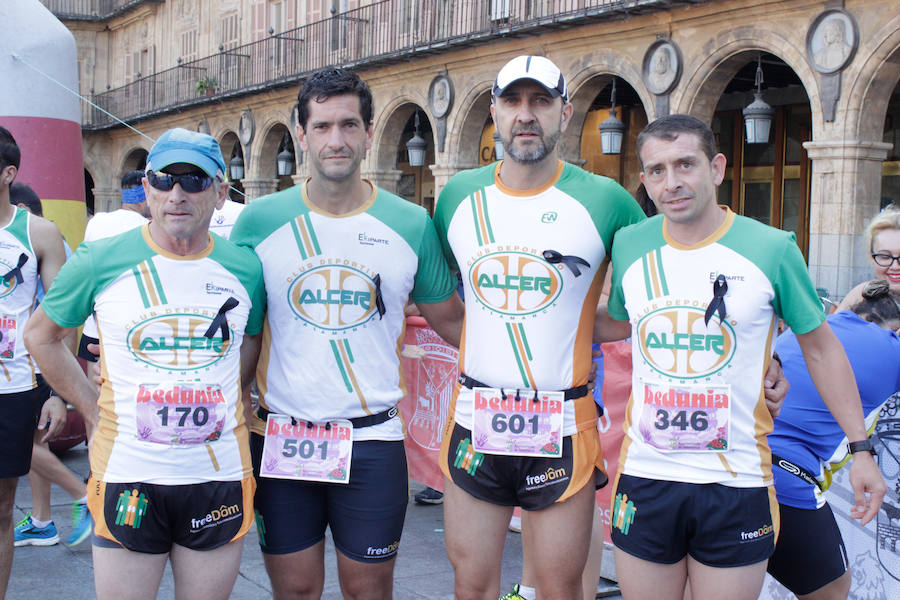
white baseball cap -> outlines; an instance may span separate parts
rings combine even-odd
[[[542,86],[554,97],[561,97],[564,102],[568,102],[568,92],[565,80],[559,68],[551,61],[545,57],[522,55],[511,60],[499,71],[492,90],[493,97],[500,97],[510,85],[520,80],[527,79],[533,80]]]

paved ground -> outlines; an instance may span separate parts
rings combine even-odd
[[[444,549],[442,510],[440,506],[417,506],[411,498],[395,573],[394,598],[401,600],[427,598],[432,600],[452,597],[453,582],[452,571]],[[7,600],[31,600],[37,598],[62,598],[73,600],[94,598],[90,541],[70,549],[62,544],[49,547],[28,546],[16,548],[12,574],[7,595]],[[246,539],[239,576],[231,598],[241,600],[271,598],[269,583],[255,536],[252,532]],[[509,532],[503,559],[502,585],[505,591],[519,578],[521,569],[521,535]],[[52,496],[52,512],[62,540],[66,539],[71,531],[71,499],[60,489],[53,485]],[[334,550],[329,537],[326,549],[326,580],[323,598],[336,599],[341,597],[336,571]],[[17,522],[32,508],[31,489],[27,477],[19,481],[14,518]],[[83,477],[88,475],[87,451],[84,445],[66,452],[62,461]],[[173,598],[173,585],[171,573],[167,568],[158,596],[161,600]],[[410,496],[422,489],[421,485],[411,481]]]

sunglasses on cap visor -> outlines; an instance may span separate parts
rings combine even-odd
[[[203,191],[209,188],[213,182],[213,178],[206,175],[191,174],[173,175],[158,173],[151,170],[146,173],[150,185],[156,189],[163,191],[171,191],[176,183],[180,184],[183,190],[188,193],[195,193]]]

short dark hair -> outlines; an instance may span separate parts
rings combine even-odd
[[[0,125],[0,168],[4,168],[11,165],[18,169],[20,165],[21,154],[18,146],[12,134],[5,128]]]
[[[33,214],[43,217],[42,203],[39,197],[30,186],[24,183],[15,182],[10,185],[9,192],[9,201],[14,207],[23,204]]]
[[[142,185],[142,180],[144,176],[144,172],[139,170],[133,170],[124,174],[121,179],[121,188],[126,189]]]
[[[355,73],[346,69],[332,67],[328,67],[315,72],[304,82],[298,93],[298,123],[305,131],[309,116],[309,102],[314,101],[319,103],[324,102],[333,96],[344,95],[355,95],[359,98],[360,112],[366,130],[368,131],[373,118],[373,98],[369,86]]]
[[[710,161],[717,155],[715,137],[711,129],[707,124],[693,116],[685,114],[674,114],[661,117],[648,124],[638,135],[636,145],[638,157],[641,161],[641,148],[649,138],[657,138],[672,142],[684,133],[696,135],[700,142],[701,149]]]

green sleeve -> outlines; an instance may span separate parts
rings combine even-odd
[[[263,277],[261,269],[253,287],[247,291],[250,293],[252,304],[247,323],[245,333],[249,335],[256,335],[262,331],[266,310],[266,296]]]
[[[262,265],[256,253],[247,247],[240,246],[213,233],[214,248],[210,258],[238,279],[250,298],[251,304],[245,331],[249,335],[254,335],[261,331],[266,308],[266,296],[264,284]]]
[[[417,253],[418,261],[417,271],[414,280],[414,287],[411,295],[414,302],[419,303],[429,303],[442,302],[451,296],[456,290],[456,279],[450,271],[442,251],[432,220],[426,217],[422,233],[422,238],[419,244]]]
[[[41,303],[44,312],[60,327],[73,328],[81,326],[93,310],[98,279],[94,266],[91,243],[83,243],[61,268]]]
[[[610,294],[607,303],[608,314],[614,319],[622,321],[628,320],[628,315],[625,305],[622,283],[624,272],[627,268],[625,260],[623,248],[625,235],[620,235],[614,242],[612,247],[610,267],[612,269]]]
[[[443,253],[451,269],[458,272],[459,268],[448,241],[448,231],[452,220],[460,204],[472,194],[489,186],[494,183],[494,172],[496,168],[496,162],[486,166],[470,170],[462,171],[454,175],[443,188],[438,198],[434,214],[434,223]]]
[[[795,236],[792,232],[783,237],[783,252],[778,262],[772,284],[775,291],[775,296],[772,303],[775,311],[796,334],[808,333],[818,327],[825,319],[824,309],[809,275],[808,268],[797,244]]]

